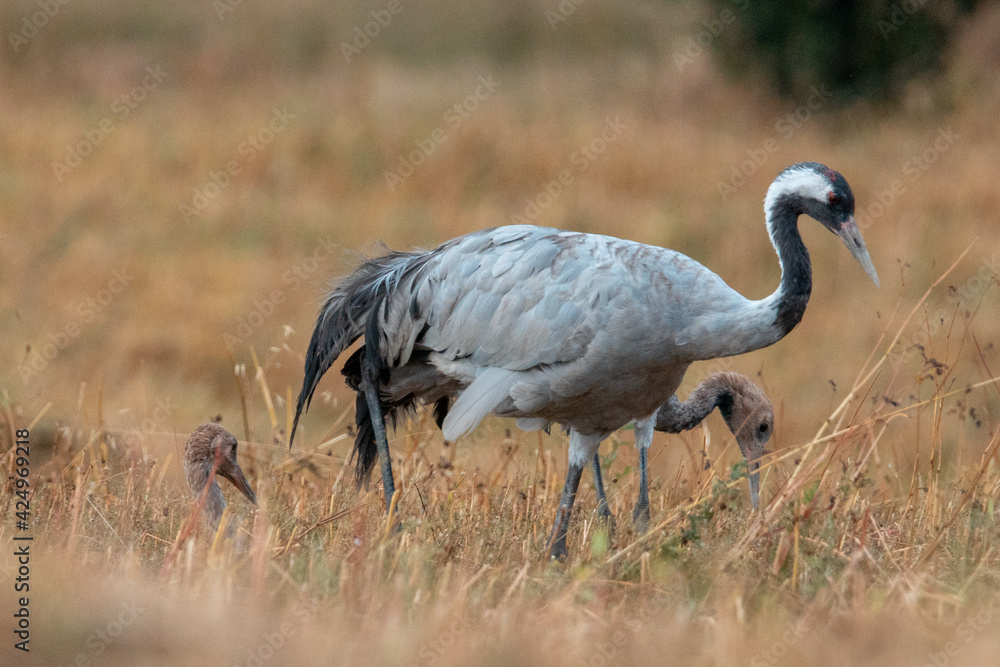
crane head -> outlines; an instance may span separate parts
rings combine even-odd
[[[228,480],[253,504],[257,504],[257,497],[245,477],[237,459],[238,444],[235,436],[217,424],[209,423],[198,427],[191,435],[185,449],[185,468],[190,477],[200,469],[204,478],[208,478],[207,472],[214,467],[216,474]]]
[[[213,442],[213,448],[217,450],[216,459],[219,463],[217,473],[228,480],[253,504],[257,505],[256,496],[245,477],[237,460],[237,442],[234,436],[226,431],[225,436],[221,435],[217,436]]]
[[[719,405],[723,417],[736,439],[747,465],[751,500],[754,507],[758,506],[760,483],[759,473],[760,461],[773,432],[774,424],[773,406],[765,393],[745,376],[734,373],[720,373],[720,378],[728,388],[726,400]]]
[[[769,188],[765,201],[765,211],[768,217],[769,227],[778,206],[792,207],[793,212],[807,214],[839,237],[877,287],[879,280],[854,216],[855,201],[851,188],[842,174],[819,163],[803,162],[791,166],[782,171]]]

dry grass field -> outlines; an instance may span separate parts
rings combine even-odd
[[[966,22],[939,76],[913,82],[895,108],[819,96],[798,102],[773,98],[759,81],[727,79],[707,51],[677,60],[710,11],[699,3],[456,2],[129,2],[114,0],[44,4],[19,0],[0,8],[0,456],[7,474],[0,527],[0,664],[58,665],[538,664],[993,665],[1000,654],[1000,456],[1000,127],[997,123],[1000,11],[989,3]],[[615,532],[600,529],[589,473],[581,485],[566,564],[547,563],[542,555],[566,470],[566,436],[519,432],[511,421],[489,419],[470,437],[446,448],[429,415],[421,413],[391,436],[403,529],[387,532],[380,484],[356,491],[349,462],[354,397],[334,371],[325,378],[289,452],[287,433],[314,317],[330,282],[380,247],[430,247],[465,232],[520,221],[624,237],[685,251],[754,299],[772,292],[781,274],[763,224],[762,199],[772,179],[786,164],[818,160],[844,173],[855,191],[860,225],[882,282],[877,290],[839,242],[806,217],[799,222],[813,259],[814,293],[801,325],[770,349],[692,367],[681,395],[714,369],[741,370],[765,388],[775,404],[775,435],[762,474],[761,509],[753,512],[734,441],[717,414],[686,435],[657,434],[651,454],[652,531],[637,535],[629,519],[637,491],[636,453],[628,429],[603,444]],[[237,539],[216,538],[196,517],[178,462],[188,433],[215,418],[239,438],[241,462],[261,502],[256,512],[226,484]],[[30,526],[17,530],[17,433],[30,429]],[[29,591],[19,592],[18,536],[31,535]],[[21,596],[29,599],[30,654],[15,649]]]

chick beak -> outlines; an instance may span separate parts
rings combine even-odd
[[[251,502],[255,505],[258,505],[256,496],[245,477],[238,463],[233,460],[228,460],[219,468],[218,473],[227,479]]]
[[[754,461],[752,462],[748,462],[749,482],[750,493],[752,504],[755,510],[758,506],[759,498],[760,479],[759,474],[759,461]]]
[[[840,224],[840,228],[834,232],[842,241],[854,257],[861,265],[867,274],[878,288],[879,282],[877,272],[872,262],[863,239],[853,216],[849,216]]]

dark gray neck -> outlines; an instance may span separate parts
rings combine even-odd
[[[209,480],[211,473],[211,467],[210,463],[200,467],[189,467],[186,475],[195,503],[200,503],[203,493],[206,493],[204,508],[204,513],[213,529],[218,527],[220,521],[226,506],[224,498],[220,488],[215,479]],[[205,485],[208,485],[207,493]]]
[[[675,394],[658,410],[655,429],[662,432],[675,433],[690,430],[697,426],[718,406],[727,420],[733,404],[733,397],[731,389],[718,381],[713,377],[700,384],[691,394],[687,400],[682,402]]]
[[[811,266],[809,256],[798,231],[797,218],[806,210],[801,196],[793,192],[772,199],[769,192],[767,215],[767,229],[782,268],[782,277],[779,287],[764,299],[754,301],[746,300],[736,307],[724,299],[719,301],[720,306],[704,326],[713,333],[689,344],[690,361],[711,359],[742,354],[774,344],[790,332],[802,319],[811,291]],[[704,304],[710,312],[715,302]]]
[[[805,311],[811,292],[811,266],[809,254],[803,242],[797,226],[797,218],[803,212],[800,198],[790,195],[779,198],[768,212],[768,229],[782,268],[782,278],[777,300],[775,324],[783,336],[792,330],[800,321]]]

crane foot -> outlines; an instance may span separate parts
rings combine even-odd
[[[637,532],[641,534],[646,532],[648,530],[650,519],[650,513],[648,504],[637,504],[633,512],[633,519]]]
[[[609,537],[613,536],[614,531],[615,517],[609,509],[606,503],[600,503],[598,509],[597,514],[598,522],[606,527],[608,532]]]

